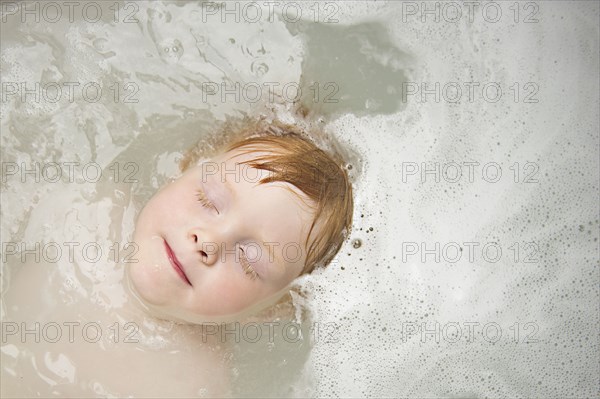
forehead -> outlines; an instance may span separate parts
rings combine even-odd
[[[264,145],[261,150],[250,150],[245,147],[226,152],[214,157],[210,161],[215,175],[221,180],[232,181],[244,183],[250,183],[257,188],[270,188],[277,187],[283,189],[297,199],[297,204],[307,212],[313,213],[314,209],[314,203],[299,189],[293,185],[284,181],[278,181],[267,183],[259,184],[260,181],[268,177],[273,176],[272,172],[262,169],[256,169],[244,163],[254,161],[261,157],[265,156],[274,155]]]

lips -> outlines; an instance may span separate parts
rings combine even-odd
[[[173,251],[165,240],[163,240],[168,258],[172,266],[177,273],[182,279],[184,281],[191,286],[192,285],[185,273],[183,267],[177,258]]]

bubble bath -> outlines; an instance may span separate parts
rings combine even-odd
[[[315,123],[347,145],[355,198],[354,226],[349,238],[331,266],[298,278],[294,305],[301,330],[262,326],[257,340],[251,330],[232,332],[244,336],[220,354],[207,355],[206,371],[219,362],[232,375],[229,395],[237,397],[523,397],[591,397],[598,394],[599,265],[598,4],[594,2],[483,2],[476,6],[455,2],[291,2],[279,7],[266,2],[236,3],[225,9],[211,2],[86,2],[72,9],[23,3],[2,3],[2,100],[0,104],[2,171],[2,396],[174,396],[170,387],[128,389],[140,381],[116,365],[126,364],[127,354],[112,351],[114,340],[124,341],[133,328],[142,341],[130,346],[152,364],[164,352],[187,381],[206,369],[193,363],[195,327],[148,318],[133,327],[113,313],[128,301],[121,285],[127,261],[136,253],[130,242],[137,213],[154,192],[179,174],[177,162],[185,151],[227,118],[264,112],[294,122],[299,103],[312,111]],[[87,369],[86,353],[70,354],[68,340],[52,345],[56,332],[87,340],[99,331],[93,322],[101,324],[102,350],[116,368]],[[196,383],[180,396],[206,396],[209,384]],[[77,307],[82,300],[91,303],[98,314],[90,317]],[[26,340],[10,341],[27,329]],[[156,369],[140,369],[154,379]]]

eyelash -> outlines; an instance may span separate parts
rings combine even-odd
[[[240,258],[242,267],[243,268],[245,273],[250,276],[251,279],[255,279],[259,277],[258,273],[251,267],[245,255],[244,251],[241,247],[240,249],[242,252],[243,256]]]
[[[258,273],[251,267],[248,261],[242,248],[239,249],[242,251],[243,256],[240,258],[242,267],[244,271],[251,279],[255,279],[259,277]],[[213,209],[219,213],[218,209],[215,206],[211,201],[207,199],[203,191],[199,189],[195,191],[197,199],[203,207]]]
[[[197,199],[201,204],[203,207],[212,209],[219,213],[218,209],[216,207],[211,201],[207,199],[203,191],[199,189],[196,190],[196,195]]]

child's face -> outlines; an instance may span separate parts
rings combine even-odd
[[[254,306],[258,307],[278,298],[280,293],[299,275],[306,259],[305,239],[314,215],[312,211],[285,187],[303,195],[298,189],[287,183],[281,182],[258,184],[269,172],[237,164],[266,153],[255,153],[244,155],[234,151],[223,154],[200,165],[189,168],[180,178],[164,187],[149,200],[137,219],[134,240],[139,247],[136,263],[131,263],[130,279],[142,300],[160,315],[177,320],[193,322],[214,321],[227,321]],[[199,201],[198,189],[204,193],[204,198]]]

